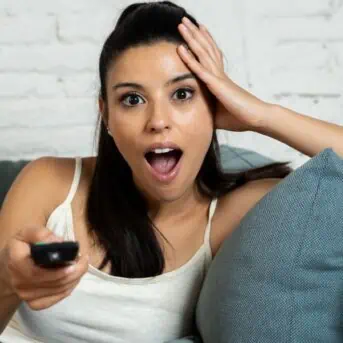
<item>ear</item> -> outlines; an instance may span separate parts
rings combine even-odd
[[[99,95],[98,100],[99,111],[105,124],[105,126],[108,126],[107,122],[108,122],[106,114],[106,104],[102,97],[100,96]]]

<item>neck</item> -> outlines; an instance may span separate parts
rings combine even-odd
[[[154,223],[160,222],[166,223],[171,220],[174,224],[178,221],[182,221],[189,217],[194,216],[198,209],[207,209],[209,202],[209,198],[202,195],[198,192],[195,185],[192,189],[187,190],[182,196],[176,199],[169,201],[161,201],[150,199],[148,199],[148,214],[151,219]]]

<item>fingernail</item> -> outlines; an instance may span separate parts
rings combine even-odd
[[[182,48],[187,52],[189,52],[189,48],[187,44],[183,43],[182,45],[181,43]]]
[[[187,23],[191,23],[191,22],[187,17],[183,17],[182,20]]]
[[[183,44],[179,46],[182,51],[187,52],[188,52],[185,46]]]

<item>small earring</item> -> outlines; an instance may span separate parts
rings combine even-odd
[[[110,136],[112,136],[111,132],[110,131],[108,127],[107,130],[107,131]]]

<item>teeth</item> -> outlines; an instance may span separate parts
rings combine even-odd
[[[175,149],[166,148],[164,149],[154,149],[153,152],[158,154],[165,153],[169,152],[174,150]]]

